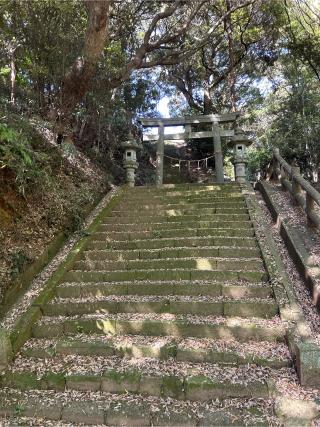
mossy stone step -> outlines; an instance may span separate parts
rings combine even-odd
[[[185,337],[212,338],[217,339],[236,340],[241,342],[248,341],[279,341],[283,342],[285,339],[285,332],[283,327],[272,324],[268,324],[264,325],[247,322],[238,323],[231,318],[219,323],[205,323],[205,317],[203,317],[203,324],[199,323],[194,323],[190,320],[173,320],[169,321],[144,319],[145,320],[129,320],[121,318],[104,316],[74,319],[68,319],[56,321],[54,318],[50,318],[50,323],[39,323],[33,326],[32,331],[33,338],[52,338],[62,336],[66,334],[73,334],[82,333],[89,334],[128,335],[165,336],[169,335],[180,338]]]
[[[131,270],[152,270],[160,268],[163,269],[192,269],[209,271],[214,270],[236,270],[234,271],[249,270],[254,271],[263,269],[263,263],[262,259],[224,258],[205,257],[199,258],[195,258],[176,258],[137,260],[115,261],[108,261],[104,260],[100,261],[86,260],[78,261],[74,263],[73,269],[77,270],[94,271],[108,271]]]
[[[204,208],[206,209],[199,209],[198,211],[191,209],[171,209],[151,211],[145,211],[133,210],[133,209],[125,211],[124,210],[118,211],[115,210],[111,212],[109,216],[112,217],[116,216],[118,218],[136,218],[139,214],[139,219],[143,221],[143,217],[154,216],[157,218],[164,216],[165,217],[183,217],[187,218],[190,217],[197,218],[198,214],[201,214],[202,217],[206,217],[208,215],[214,215],[218,219],[249,219],[248,209],[244,208],[236,209]]]
[[[163,184],[161,187],[149,186],[135,186],[133,189],[133,193],[146,192],[173,192],[181,190],[185,192],[191,190],[197,191],[208,190],[214,190],[218,191],[229,190],[233,189],[236,190],[240,190],[241,188],[239,184],[235,182],[229,182],[220,184],[216,183],[196,183],[194,182],[192,183]]]
[[[201,212],[197,215],[176,215],[172,216],[166,215],[159,216],[153,215],[137,215],[117,217],[118,216],[109,216],[105,218],[102,222],[103,224],[124,223],[130,223],[134,224],[143,222],[144,223],[151,223],[158,222],[156,223],[164,222],[162,223],[173,222],[184,222],[207,221],[221,221],[223,222],[231,220],[234,221],[250,221],[249,215],[245,214],[211,214],[203,215]]]
[[[45,316],[70,316],[95,313],[108,313],[112,314],[121,313],[161,313],[182,314],[223,316],[228,317],[252,317],[271,318],[279,313],[278,306],[274,300],[263,300],[243,301],[239,300],[200,301],[173,300],[165,297],[161,300],[135,301],[131,299],[120,301],[100,298],[100,300],[95,301],[69,300],[61,302],[54,302],[46,304],[42,309]]]
[[[181,222],[139,223],[122,223],[119,219],[119,223],[115,224],[101,224],[97,230],[106,232],[115,231],[161,231],[175,229],[183,229],[187,228],[192,229],[201,229],[203,228],[208,229],[225,228],[248,229],[252,229],[252,224],[248,221],[201,221]]]
[[[243,194],[239,192],[224,192],[220,193],[206,192],[194,192],[186,194],[181,193],[151,194],[142,194],[138,195],[128,194],[125,199],[130,203],[132,202],[143,203],[165,204],[168,203],[179,203],[184,201],[191,202],[197,202],[202,203],[213,202],[217,201],[222,202],[228,200],[234,202],[238,200],[245,200]]]
[[[202,295],[206,295],[214,297],[221,296],[225,296],[229,298],[269,298],[272,294],[272,290],[270,286],[252,285],[248,286],[235,284],[211,283],[181,282],[179,283],[163,281],[165,282],[159,282],[109,283],[81,283],[63,284],[57,287],[56,292],[57,296],[63,298],[100,297],[112,295],[187,295],[191,296]]]
[[[63,280],[70,282],[111,282],[132,281],[151,280],[149,281],[188,280],[192,281],[197,280],[234,281],[242,281],[256,283],[267,281],[267,274],[263,271],[241,271],[207,270],[176,269],[174,270],[159,269],[157,270],[140,270],[104,271],[86,271],[72,270],[66,273]]]
[[[226,209],[235,208],[247,208],[246,201],[241,199],[236,201],[230,200],[228,199],[224,201],[210,201],[210,199],[206,202],[192,203],[194,202],[186,200],[181,200],[179,203],[175,203],[174,200],[170,203],[147,203],[139,204],[134,200],[130,201],[126,200],[120,202],[117,206],[117,210],[121,210],[122,208],[126,210],[131,209],[131,208],[143,211],[146,210],[152,210],[150,211],[161,209],[165,210],[180,209],[184,209],[199,210],[205,208],[228,208]]]
[[[204,375],[187,375],[183,377],[175,375],[151,375],[140,370],[136,369],[129,369],[125,371],[119,371],[115,369],[110,369],[105,371],[102,375],[89,373],[76,375],[71,374],[67,375],[63,373],[54,373],[48,370],[40,378],[35,372],[10,372],[3,375],[1,379],[2,386],[23,390],[40,389],[44,390],[49,389],[60,391],[65,390],[91,391],[93,392],[100,391],[110,393],[125,393],[129,392],[152,396],[168,398],[169,397],[180,400],[203,401],[207,401],[219,398],[268,398],[271,394],[267,381],[251,381],[243,383],[213,379]]]
[[[190,215],[194,215],[201,212],[202,215],[207,214],[223,214],[227,215],[236,214],[247,214],[249,210],[245,207],[240,206],[234,207],[209,207],[205,208],[199,207],[197,210],[194,206],[190,207],[186,207],[179,209],[173,209],[165,207],[161,208],[155,206],[153,209],[141,209],[138,204],[136,208],[133,207],[129,209],[128,208],[118,209],[113,210],[110,214],[110,216],[118,216],[119,218],[126,217],[137,216],[135,215],[140,214],[142,219],[145,215],[148,216],[156,214],[158,216],[173,216]]]
[[[260,257],[260,252],[258,248],[233,248],[209,247],[207,248],[179,248],[156,250],[130,250],[126,251],[112,250],[89,250],[84,252],[83,257],[85,260],[98,261],[114,261],[133,260],[178,258],[201,257],[215,257],[252,258]]]
[[[48,348],[40,339],[31,347],[23,348],[21,351],[22,356],[27,357],[50,359],[58,356],[75,355],[96,357],[94,356],[104,356],[106,357],[115,356],[123,358],[153,358],[163,360],[173,360],[181,362],[204,363],[208,363],[224,365],[240,365],[253,364],[278,369],[285,367],[290,367],[293,362],[289,359],[282,359],[274,357],[268,358],[243,350],[237,351],[227,346],[224,350],[212,348],[204,348],[188,347],[182,346],[173,339],[162,344],[160,336],[157,342],[153,343],[129,342],[124,337],[124,340],[115,342],[111,339],[104,341],[94,338],[89,341],[85,341],[78,339],[73,339],[57,340]]]
[[[254,237],[254,230],[249,228],[247,229],[225,228],[227,229],[217,228],[210,229],[202,228],[197,229],[179,228],[177,229],[164,230],[138,231],[117,231],[97,232],[92,235],[92,239],[95,241],[104,241],[112,239],[116,241],[160,238],[191,237],[202,237],[215,236],[244,237]]]
[[[85,249],[92,250],[102,250],[109,249],[120,250],[143,249],[179,248],[197,247],[198,248],[202,247],[221,246],[243,248],[257,248],[258,246],[256,238],[244,237],[211,236],[209,237],[200,237],[178,238],[166,238],[146,239],[142,239],[127,241],[95,241],[91,240]]]
[[[237,400],[237,404],[232,407],[229,402],[224,406],[223,402],[215,403],[206,402],[198,407],[196,416],[194,409],[194,403],[185,401],[182,408],[176,405],[167,405],[167,401],[161,398],[152,397],[152,402],[147,401],[144,395],[135,395],[132,400],[126,395],[117,397],[116,401],[110,394],[101,392],[88,396],[88,392],[54,392],[54,400],[52,390],[26,391],[22,394],[13,389],[7,389],[0,394],[0,411],[2,416],[6,418],[6,425],[16,426],[21,424],[21,417],[25,425],[40,425],[39,421],[44,425],[60,425],[60,421],[74,425],[103,425],[117,427],[123,426],[140,427],[154,426],[159,427],[188,427],[221,426],[249,425],[253,427],[269,427],[268,417],[257,407],[252,399],[245,399]],[[236,407],[242,404],[243,408]]]

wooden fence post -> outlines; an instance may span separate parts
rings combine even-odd
[[[308,224],[311,227],[315,227],[315,225],[313,221],[311,220],[311,216],[310,214],[314,212],[315,204],[315,203],[312,197],[306,191],[306,212]]]
[[[299,166],[295,165],[294,164],[291,168],[292,186],[293,196],[294,202],[295,204],[299,204],[296,197],[300,195],[302,190],[301,186],[297,181],[295,178],[295,177],[300,175],[300,170]]]
[[[274,148],[273,151],[272,167],[271,180],[274,181],[278,182],[279,180],[277,172],[277,170],[279,166],[278,160],[276,159],[275,154],[280,154],[279,149],[280,148]]]

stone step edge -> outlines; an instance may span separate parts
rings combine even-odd
[[[179,247],[172,247],[153,249],[94,249],[87,249],[83,252],[84,254],[105,253],[107,254],[112,253],[121,254],[122,252],[145,253],[154,252],[156,253],[166,251],[177,251],[182,250],[191,251],[204,250],[202,251],[210,250],[215,251],[224,250],[237,251],[248,250],[260,254],[260,250],[256,247],[249,247],[245,248],[240,246],[204,246],[198,247],[183,246]],[[139,257],[134,259],[140,259]]]
[[[107,271],[69,270],[65,276],[65,280],[73,282],[76,281],[82,282],[89,281],[110,282],[144,280],[168,281],[168,277],[174,278],[176,280],[190,280],[191,282],[195,279],[202,280],[209,280],[211,279],[228,281],[233,280],[252,282],[268,282],[268,274],[263,270],[260,271],[256,270],[245,270],[241,271],[229,270],[209,270],[185,269],[181,268],[179,269],[149,269],[151,270],[144,269]]]
[[[195,409],[192,402],[185,401],[182,408],[168,405],[166,400],[159,398],[148,398],[138,395],[131,397],[118,395],[116,400],[107,393],[97,393],[97,399],[94,392],[89,399],[85,392],[73,392],[74,398],[67,392],[55,392],[55,401],[49,404],[40,402],[42,395],[47,403],[53,395],[51,391],[30,390],[31,398],[26,391],[24,398],[14,390],[6,389],[7,394],[14,403],[4,403],[0,405],[0,415],[13,423],[9,425],[16,425],[17,418],[23,417],[25,425],[41,425],[32,423],[32,419],[50,420],[50,426],[53,421],[67,423],[96,426],[101,425],[118,427],[126,425],[143,427],[150,426],[165,426],[169,427],[186,426],[192,427],[211,426],[221,427],[221,419],[227,418],[231,426],[236,422],[240,425],[260,425],[263,419],[263,425],[268,425],[268,417],[261,407],[257,408],[255,403],[241,409],[236,405],[230,407],[230,403],[224,404],[219,402],[219,405],[205,403]],[[243,398],[244,405],[247,400]]]
[[[108,231],[101,230],[97,231],[97,234],[106,235],[111,234],[123,234],[156,233],[172,232],[173,233],[185,231],[191,232],[189,231],[197,232],[226,231],[228,230],[245,232],[243,231],[253,231],[253,228],[250,223],[250,227],[239,227],[233,226],[223,227],[217,226],[219,227],[193,227],[187,226],[189,227],[173,228],[167,228],[161,229],[157,227],[152,227],[152,229],[126,230],[106,230]],[[103,223],[102,226],[106,226]],[[219,222],[216,223],[219,224]],[[112,225],[118,225],[117,224]],[[112,224],[107,224],[110,225]],[[203,236],[198,236],[201,237]]]
[[[181,283],[177,282],[150,282],[138,281],[133,283],[130,281],[128,282],[88,282],[84,285],[78,282],[62,282],[56,289],[56,295],[60,297],[69,293],[73,294],[69,297],[77,297],[82,298],[94,294],[103,296],[108,295],[190,295],[194,296],[199,295],[225,296],[231,298],[241,297],[253,295],[262,295],[273,296],[273,288],[266,283],[262,284],[249,283],[243,284],[199,282],[181,281]],[[195,292],[195,284],[197,287],[198,293]],[[194,287],[190,292],[190,286]]]
[[[278,357],[264,357],[249,351],[240,353],[232,349],[225,348],[225,350],[209,349],[181,346],[172,338],[167,342],[161,345],[149,343],[129,343],[124,339],[123,343],[115,342],[106,342],[96,339],[81,341],[80,339],[68,340],[56,340],[53,345],[50,341],[50,346],[47,346],[42,339],[37,339],[36,345],[31,347],[23,348],[20,353],[23,357],[44,358],[48,359],[61,355],[100,356],[110,357],[115,356],[123,358],[138,358],[149,357],[162,360],[172,360],[176,362],[209,363],[224,365],[241,365],[254,364],[275,369],[292,366],[292,360]],[[161,336],[157,338],[161,341]]]
[[[119,301],[103,300],[88,302],[87,301],[81,302],[54,302],[47,304],[42,307],[42,311],[45,316],[55,316],[59,315],[68,316],[90,314],[101,311],[105,311],[110,314],[130,313],[134,314],[139,313],[156,313],[173,314],[177,315],[182,314],[197,314],[223,316],[227,318],[236,316],[244,318],[249,318],[252,316],[260,318],[272,318],[279,313],[279,308],[277,303],[273,299],[250,302],[238,300],[220,301],[213,302],[195,301],[190,302],[186,301],[169,301],[165,299],[161,301]]]
[[[141,222],[133,224],[132,222],[122,223],[124,222],[110,223],[103,223],[100,225],[99,232],[103,232],[105,228],[107,232],[113,232],[120,231],[125,232],[129,231],[123,228],[137,227],[131,231],[133,232],[146,231],[162,231],[188,229],[213,229],[226,228],[234,229],[249,230],[253,228],[250,221],[210,221],[200,220],[196,222],[192,221],[181,222],[177,221],[165,222],[150,222],[145,223]],[[112,230],[115,228],[119,228],[119,230]],[[166,227],[171,225],[173,227]],[[206,226],[200,224],[202,223]],[[218,226],[222,225],[222,227]]]
[[[224,322],[216,323],[209,323],[203,315],[203,323],[197,323],[185,320],[158,320],[148,319],[148,315],[144,320],[128,319],[118,319],[117,316],[103,316],[93,316],[69,318],[61,316],[59,321],[57,322],[54,317],[50,317],[50,323],[46,323],[46,318],[43,318],[40,323],[35,324],[32,329],[32,337],[37,338],[53,338],[68,334],[83,333],[88,334],[93,333],[97,334],[120,335],[128,335],[165,336],[169,335],[183,338],[190,337],[200,338],[233,339],[241,342],[252,341],[259,341],[284,342],[286,337],[286,333],[283,326],[274,326],[267,318],[264,325],[260,325],[251,321],[245,323],[232,325],[234,318],[224,319]]]
[[[183,376],[169,375],[144,375],[142,370],[135,369],[124,371],[118,371],[114,369],[109,369],[103,374],[89,374],[78,375],[74,374],[66,375],[62,372],[56,373],[48,370],[40,377],[35,373],[29,371],[15,372],[8,372],[1,376],[1,386],[20,389],[38,389],[62,391],[67,390],[86,391],[116,393],[135,393],[165,398],[173,398],[178,400],[201,401],[206,401],[218,398],[268,398],[273,396],[275,387],[271,378],[261,381],[252,381],[244,384],[225,381],[214,380],[204,375],[187,375]]]

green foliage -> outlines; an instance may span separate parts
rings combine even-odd
[[[25,195],[27,189],[37,184],[46,185],[48,182],[48,178],[49,156],[43,152],[35,150],[31,143],[28,141],[27,136],[23,131],[23,129],[18,130],[10,124],[0,122],[0,168],[10,170],[14,175],[17,188],[22,195]]]
[[[26,253],[23,249],[19,249],[17,250],[11,254],[11,267],[10,274],[12,279],[14,279],[24,270],[25,266],[31,262],[31,259]]]
[[[67,232],[72,233],[78,231],[80,231],[83,225],[85,219],[83,210],[80,206],[80,208],[73,208],[70,213],[69,212],[70,218],[69,223],[67,227]]]
[[[256,172],[265,170],[270,161],[272,154],[271,149],[266,146],[258,146],[254,145],[249,147],[247,151],[247,173],[250,180],[253,179]]]

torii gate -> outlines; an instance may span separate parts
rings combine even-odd
[[[196,116],[190,116],[175,118],[140,118],[139,121],[143,127],[158,127],[158,136],[152,135],[144,135],[142,140],[147,141],[157,140],[156,157],[156,183],[158,186],[163,184],[163,170],[164,142],[166,140],[172,140],[204,138],[213,138],[214,153],[215,161],[216,179],[217,183],[223,183],[224,181],[223,158],[221,144],[221,137],[230,137],[234,136],[234,129],[220,129],[219,124],[222,123],[234,123],[240,114],[239,112],[217,115],[216,114]],[[185,130],[183,133],[168,134],[164,135],[164,126],[184,126]],[[211,131],[200,131],[196,132],[192,131],[192,125],[198,124],[200,123],[204,124],[211,123],[212,129]]]

